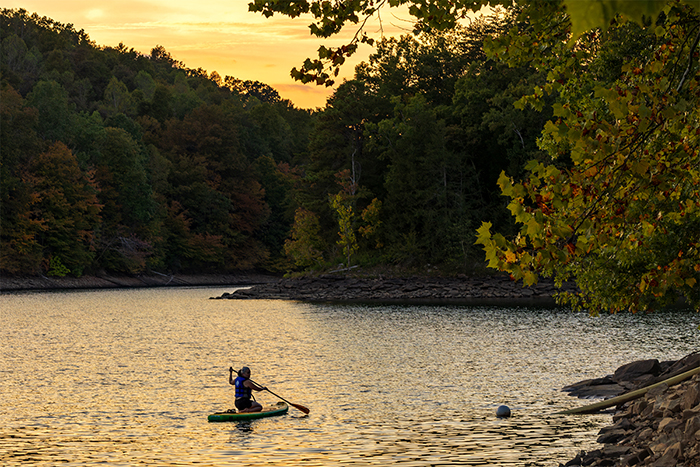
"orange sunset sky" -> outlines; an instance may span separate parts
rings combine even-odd
[[[354,29],[347,29],[339,38],[323,39],[311,36],[308,28],[309,18],[291,18],[277,15],[265,19],[261,14],[248,12],[248,0],[54,0],[4,0],[4,8],[22,8],[65,24],[72,23],[76,30],[83,29],[98,46],[116,46],[121,43],[142,53],[149,53],[154,46],[161,45],[177,60],[183,62],[189,68],[202,68],[209,72],[216,71],[223,77],[229,75],[240,79],[261,81],[277,89],[281,96],[291,100],[297,107],[308,108],[323,107],[332,89],[296,82],[288,75],[292,67],[300,67],[306,57],[315,57],[319,45],[337,46],[354,33]],[[382,13],[381,27],[385,36],[407,33],[411,28],[410,16],[400,10],[392,9]],[[341,78],[352,77],[355,64],[367,59],[372,50],[368,45],[361,45],[356,55],[346,63],[341,71]],[[380,38],[380,22],[376,20],[368,22],[367,32],[376,38]]]

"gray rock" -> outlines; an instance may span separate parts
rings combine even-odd
[[[651,359],[649,360],[643,360],[630,363],[622,366],[616,370],[612,377],[613,381],[618,383],[623,382],[633,382],[638,379],[649,375],[658,376],[661,372],[661,367],[659,361],[656,359]]]
[[[621,440],[625,438],[627,433],[625,430],[613,430],[599,436],[596,442],[603,444],[614,444]]]
[[[659,467],[683,466],[687,467],[700,466],[700,404],[688,409],[684,405],[692,405],[700,388],[700,375],[672,387],[665,384],[647,392],[644,398],[626,403],[619,412],[613,416],[614,425],[602,428],[599,433],[598,443],[604,444],[602,448],[586,453],[581,453],[566,465],[597,466],[635,466],[639,465]],[[666,366],[677,371],[687,365],[671,362]],[[628,374],[635,379],[634,372],[626,373],[621,372],[617,374]],[[685,361],[693,360],[692,354]],[[654,368],[653,364],[647,368]]]

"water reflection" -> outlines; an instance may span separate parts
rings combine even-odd
[[[0,465],[180,464],[187,465],[439,465],[555,465],[592,446],[599,428],[610,415],[554,417],[553,413],[581,404],[558,390],[567,383],[602,375],[631,360],[646,358],[676,359],[695,350],[698,315],[677,310],[670,314],[604,316],[597,319],[562,309],[483,306],[328,305],[270,301],[218,301],[207,300],[231,289],[170,289],[7,294],[0,296],[0,347]],[[287,399],[311,408],[309,417],[291,408],[288,415],[238,423],[207,424],[206,414],[233,406],[227,367],[246,365],[252,367],[256,380]],[[495,418],[496,408],[501,404],[509,405],[514,415],[508,419]],[[259,401],[273,405],[278,399],[261,393]],[[250,332],[240,332],[242,322]]]

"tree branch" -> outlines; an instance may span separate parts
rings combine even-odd
[[[676,91],[679,92],[684,84],[690,71],[692,67],[693,60],[693,56],[694,52],[700,41],[700,27],[698,33],[692,46],[691,47],[689,55],[689,62],[687,67],[677,88]]]

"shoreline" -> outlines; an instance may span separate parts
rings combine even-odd
[[[566,284],[561,289],[557,289],[552,281],[544,280],[531,287],[525,287],[522,283],[512,281],[507,275],[441,277],[437,276],[421,277],[368,277],[344,275],[324,274],[316,277],[286,278],[254,285],[250,288],[223,294],[213,299],[274,299],[319,302],[362,302],[385,303],[443,303],[452,304],[490,301],[495,303],[512,301],[532,303],[538,302],[554,304],[553,295],[560,291],[575,291],[574,284]]]
[[[427,304],[537,304],[547,306],[556,305],[553,296],[558,291],[576,290],[571,283],[557,290],[552,281],[543,280],[530,288],[503,275],[457,276],[453,277],[433,276],[420,276],[400,277],[389,275],[325,274],[295,278],[284,278],[270,274],[241,272],[233,274],[146,274],[129,276],[104,274],[93,276],[55,278],[44,276],[0,276],[0,292],[99,289],[139,288],[152,287],[225,286],[246,288],[224,293],[211,299],[249,299],[290,300],[316,302],[349,302]]]

